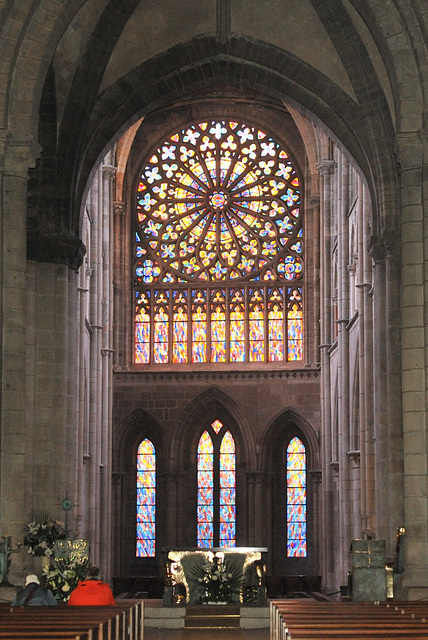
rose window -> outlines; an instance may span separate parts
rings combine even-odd
[[[287,309],[298,306],[301,315],[301,288],[295,286],[303,275],[303,242],[301,212],[301,183],[289,154],[283,145],[259,127],[227,119],[199,121],[171,134],[151,152],[142,167],[137,187],[134,276],[137,302],[137,344],[136,363],[149,363],[234,361],[233,352],[237,350],[241,361],[248,361],[252,346],[250,337],[258,324],[249,325],[249,316],[237,336],[223,335],[223,328],[236,317],[252,308],[254,317],[265,317],[271,300],[271,318],[276,320],[277,343],[285,341]],[[263,335],[256,340],[258,356],[254,360],[288,359],[283,348],[279,357],[269,356],[268,335],[269,327],[263,326]],[[245,290],[249,283],[273,283],[279,281],[293,286],[276,289],[259,287]],[[186,291],[185,283],[190,287],[204,285],[210,288]],[[192,338],[195,326],[202,331],[202,336]],[[174,337],[180,317],[181,338]],[[214,337],[212,326],[217,326],[221,335]],[[216,324],[224,317],[226,325]],[[302,359],[300,347],[296,359]],[[298,339],[302,342],[300,328]]]

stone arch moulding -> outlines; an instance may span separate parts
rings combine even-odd
[[[79,165],[78,177],[73,187],[77,202],[83,202],[89,180],[95,167],[106,150],[136,120],[159,108],[216,86],[224,84],[242,89],[257,90],[266,97],[289,103],[328,128],[334,138],[347,149],[367,179],[374,203],[378,203],[383,187],[395,182],[396,168],[390,143],[392,131],[388,117],[380,110],[371,109],[369,115],[365,106],[358,104],[336,85],[320,75],[311,67],[282,49],[262,42],[249,41],[244,38],[232,38],[225,44],[212,37],[201,37],[180,45],[144,63],[119,80],[99,96],[83,130],[84,139],[78,149],[69,150],[76,155],[73,166]],[[390,206],[396,202],[392,196]],[[367,93],[367,103],[372,99]]]
[[[286,442],[288,435],[297,435],[305,440],[308,450],[308,456],[309,464],[308,471],[319,470],[319,439],[314,429],[308,420],[292,408],[286,408],[271,422],[266,431],[262,442],[260,454],[260,464],[262,468],[269,469],[271,462],[275,456],[275,452]]]
[[[241,460],[245,460],[248,466],[253,464],[253,456],[254,446],[250,427],[235,402],[229,396],[216,386],[211,386],[191,401],[184,412],[179,424],[175,430],[171,448],[176,465],[183,464],[189,460],[190,451],[196,450],[199,429],[210,420],[213,421],[217,418],[231,428],[237,447],[237,454]]]
[[[129,456],[135,451],[138,444],[142,437],[147,437],[155,443],[156,448],[161,450],[163,455],[159,457],[159,463],[162,467],[162,460],[168,460],[165,438],[160,425],[149,413],[141,409],[137,409],[120,421],[114,429],[113,442],[113,472],[123,472],[129,465]]]

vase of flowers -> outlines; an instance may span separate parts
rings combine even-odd
[[[50,517],[46,514],[40,514],[32,521],[27,523],[26,527],[26,531],[24,539],[24,544],[29,554],[35,557],[50,558],[53,554],[54,544],[56,540],[64,539],[66,536],[65,528],[63,523]]]
[[[50,568],[44,569],[43,574],[46,582],[46,586],[51,590],[58,602],[66,603],[68,600],[72,591],[76,588],[79,582],[85,579],[91,564],[87,558],[77,561],[68,559],[56,560],[54,568]]]
[[[201,604],[227,604],[240,601],[240,596],[242,588],[242,575],[240,570],[222,557],[215,556],[205,564],[196,566],[193,571],[194,579],[197,582],[201,592],[200,600]]]

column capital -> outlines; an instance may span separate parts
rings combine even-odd
[[[379,263],[384,262],[386,255],[386,247],[384,238],[379,236],[371,236],[368,247],[369,252],[372,258],[375,263]]]
[[[324,159],[317,163],[317,169],[318,171],[321,176],[329,175],[333,174],[335,170],[337,167],[337,165],[334,160],[332,160]]]
[[[34,167],[37,159],[40,155],[42,149],[39,143],[30,135],[19,138],[10,135],[5,131],[0,131],[0,156],[3,155],[3,161],[0,166],[2,168],[5,175],[28,179],[28,172],[29,168]]]
[[[123,216],[125,212],[125,203],[121,201],[114,201],[113,204],[113,214],[116,216]]]

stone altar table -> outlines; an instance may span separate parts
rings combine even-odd
[[[239,593],[232,600],[237,603],[243,603],[265,605],[267,601],[265,578],[267,548],[251,547],[237,547],[233,548],[189,548],[164,550],[166,561],[166,585],[164,593],[164,605],[181,604],[201,604],[202,590],[197,577],[202,568],[208,564],[214,562],[227,563],[241,578],[241,587]]]

